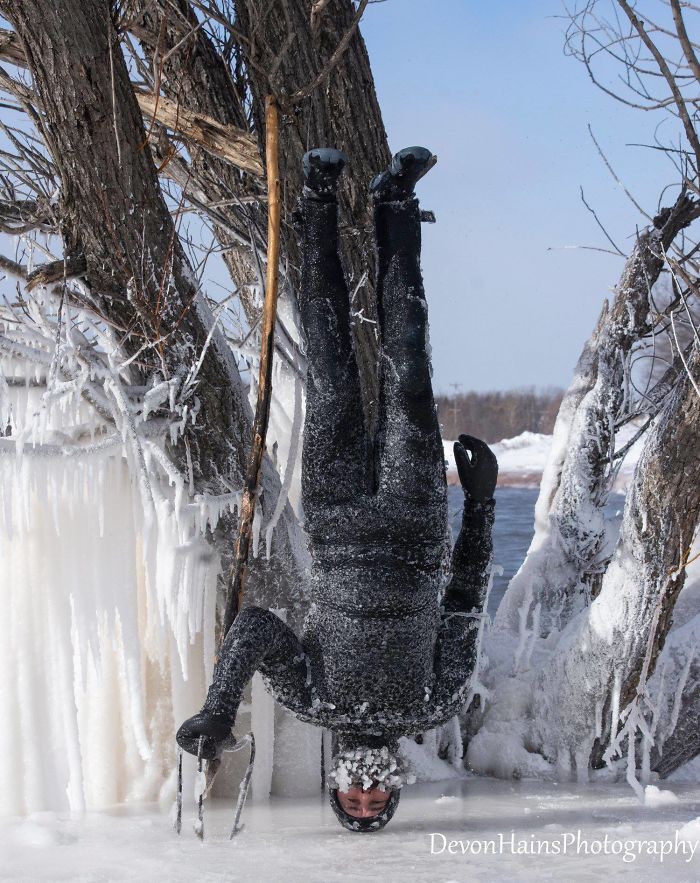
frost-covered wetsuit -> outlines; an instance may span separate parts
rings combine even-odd
[[[313,562],[310,607],[301,639],[273,613],[256,607],[241,610],[227,637],[201,714],[230,730],[247,681],[259,669],[271,694],[297,718],[333,730],[345,744],[389,741],[448,722],[464,705],[475,663],[478,626],[488,581],[494,502],[465,500],[461,532],[453,552],[451,577],[441,610],[438,601],[447,549],[447,500],[444,456],[431,385],[427,333],[427,311],[419,263],[421,233],[418,200],[376,201],[377,283],[381,342],[379,431],[371,444],[364,426],[358,371],[351,342],[349,297],[338,253],[337,205],[334,192],[321,196],[310,194],[301,199],[302,278],[300,308],[309,364],[302,472],[302,499]],[[197,750],[181,731],[177,739],[189,750]]]

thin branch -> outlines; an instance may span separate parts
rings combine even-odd
[[[597,224],[618,255],[623,257],[627,257],[619,248],[607,231],[594,210],[585,199],[583,188],[580,185],[580,198],[586,208],[593,216]]]
[[[696,165],[696,174],[700,169],[700,141],[688,112],[684,98],[671,72],[665,59],[656,45],[647,33],[643,23],[634,12],[626,0],[617,0],[617,2],[626,15],[642,41],[653,55],[659,68],[665,79],[673,96],[675,104],[684,127],[686,135],[695,155]]]
[[[650,221],[652,221],[651,217],[633,197],[612,167],[606,156],[595,137],[590,124],[587,127],[589,134],[598,152],[611,175],[632,203],[642,215]]]
[[[0,269],[3,270],[12,275],[20,278],[25,279],[27,275],[27,269],[20,264],[0,254]]]
[[[674,22],[680,43],[689,66],[698,82],[700,83],[700,64],[694,50],[688,35],[680,6],[679,0],[670,0]]]

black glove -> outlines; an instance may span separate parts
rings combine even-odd
[[[214,759],[223,742],[228,748],[236,742],[231,733],[231,722],[200,712],[184,722],[177,731],[176,738],[178,744],[184,751],[197,756],[200,736],[204,736],[202,747],[202,757],[207,760]]]
[[[465,492],[469,494],[470,499],[476,502],[482,502],[492,499],[496,487],[498,472],[498,465],[496,457],[485,442],[468,435],[462,434],[454,445],[454,455],[461,484]]]

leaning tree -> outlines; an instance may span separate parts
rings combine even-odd
[[[6,125],[4,133],[16,150],[4,166],[3,231],[27,237],[37,230],[61,237],[57,259],[31,268],[5,259],[5,270],[26,278],[28,289],[47,285],[59,298],[78,298],[114,330],[137,386],[168,384],[168,407],[159,402],[160,416],[179,415],[183,428],[169,449],[175,468],[189,476],[192,491],[217,495],[240,486],[249,440],[250,414],[234,351],[254,354],[261,299],[261,266],[265,261],[264,104],[266,94],[276,95],[283,112],[281,163],[284,183],[283,259],[284,295],[290,305],[279,326],[278,356],[294,375],[303,375],[303,356],[294,318],[297,254],[291,216],[300,184],[301,155],[311,144],[336,144],[347,152],[360,182],[386,163],[389,153],[366,50],[358,26],[368,0],[357,5],[345,0],[333,4],[271,0],[265,4],[136,0],[124,3],[2,3],[3,14],[15,30],[1,33],[0,56],[12,66],[0,72],[1,83],[29,136]],[[360,220],[343,227],[343,253],[355,284],[356,340],[367,403],[377,399],[373,288],[363,269],[368,264],[369,230],[365,193],[349,181],[344,185],[341,208]],[[181,218],[190,210],[198,212],[227,268],[242,317],[237,340],[223,333],[217,299],[199,288]],[[264,603],[298,600],[299,571],[293,512],[287,506],[272,539],[271,559],[259,558],[251,595]],[[262,519],[271,521],[279,495],[279,478],[267,459],[263,476]],[[225,557],[229,553],[234,525],[230,517],[215,536]],[[83,283],[80,296],[67,282],[75,278]],[[196,364],[196,379],[187,372]]]
[[[652,149],[663,151],[671,162],[672,200],[648,213],[629,196],[645,220],[626,259],[612,304],[606,303],[578,362],[555,425],[553,447],[537,503],[535,533],[526,561],[509,585],[490,637],[492,664],[482,677],[490,693],[490,707],[475,711],[470,730],[481,727],[469,748],[474,768],[509,774],[530,773],[587,777],[589,770],[621,762],[636,789],[638,766],[647,778],[652,766],[665,776],[699,752],[698,740],[686,736],[697,728],[695,632],[700,626],[694,579],[683,595],[687,566],[691,565],[700,511],[700,463],[696,454],[700,440],[700,360],[698,264],[694,222],[700,215],[700,142],[696,128],[700,97],[700,67],[696,56],[697,10],[677,1],[630,4],[625,0],[592,0],[567,9],[566,50],[584,64],[593,82],[616,100],[663,116]],[[629,448],[642,439],[645,443],[625,505],[618,537],[605,517],[605,507]],[[511,740],[511,761],[500,764],[488,746],[495,736]],[[517,694],[517,712],[507,706]],[[617,182],[621,183],[606,157],[602,156]]]

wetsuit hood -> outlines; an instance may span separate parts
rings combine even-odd
[[[337,788],[329,789],[329,799],[332,809],[341,825],[347,830],[359,833],[374,833],[385,827],[394,815],[400,798],[400,789],[392,790],[390,797],[384,809],[376,816],[365,818],[357,818],[345,812],[339,802]]]
[[[400,788],[415,781],[415,777],[399,751],[398,741],[378,734],[335,734],[332,766],[328,776],[330,804],[341,825],[348,830],[363,833],[371,833],[382,829],[393,817],[400,798]],[[378,786],[383,790],[391,793],[385,808],[377,815],[367,818],[357,818],[347,813],[342,807],[338,798],[338,791],[346,791],[353,786],[360,786],[365,790]]]

